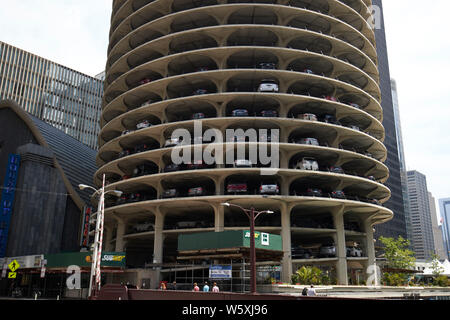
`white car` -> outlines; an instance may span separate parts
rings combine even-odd
[[[165,143],[164,147],[171,147],[176,146],[180,144],[181,144],[182,140],[178,138],[174,138],[176,139],[167,139]]]
[[[348,247],[346,248],[347,254],[347,256],[352,257],[362,257],[362,250],[360,248],[352,247]]]
[[[234,165],[234,167],[244,167],[251,168],[252,166],[252,162],[248,160],[244,159],[237,159],[239,160],[235,160]]]
[[[317,171],[319,170],[319,166],[317,161],[313,158],[308,158],[306,157],[299,161],[298,161],[295,167],[295,169],[304,170],[308,170]]]
[[[298,117],[299,119],[313,121],[318,121],[318,119],[316,115],[314,114],[308,113],[304,113],[306,114],[299,114]]]
[[[258,92],[279,92],[279,87],[278,83],[274,80],[270,79],[264,79],[266,80],[262,80],[260,86],[259,84]]]
[[[150,127],[151,126],[153,125],[147,120],[144,120],[140,122],[136,125],[136,129],[138,130]]]

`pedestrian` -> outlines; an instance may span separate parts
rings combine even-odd
[[[216,293],[220,291],[218,285],[217,287],[217,283],[215,281],[213,284],[212,292],[216,292]]]
[[[171,288],[171,290],[177,290],[177,286],[176,281],[173,281]]]
[[[316,296],[316,291],[313,285],[310,285],[312,286],[308,289],[307,296]]]
[[[307,296],[308,290],[307,286],[306,288],[305,286],[302,292],[302,296]]]
[[[209,292],[209,288],[210,289],[207,282],[205,280],[205,284],[203,288],[203,292]]]
[[[163,290],[167,290],[167,288],[164,282],[161,282],[160,289]]]
[[[199,292],[200,290],[200,289],[197,284],[198,283],[194,283],[194,287],[193,290],[195,292]]]

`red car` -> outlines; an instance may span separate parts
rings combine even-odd
[[[227,193],[231,194],[236,193],[247,193],[248,190],[247,185],[246,183],[231,183],[227,185]]]

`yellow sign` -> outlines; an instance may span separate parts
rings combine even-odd
[[[16,261],[18,260],[15,260],[11,262],[8,266],[10,270],[14,273],[18,268],[19,270],[20,264]]]
[[[8,278],[11,279],[16,279],[17,273],[13,272],[9,272],[11,273],[8,273]]]

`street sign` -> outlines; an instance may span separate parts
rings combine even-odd
[[[11,272],[8,274],[8,278],[11,279],[16,279],[17,273],[13,272]]]
[[[18,268],[19,270],[20,264],[16,261],[18,260],[13,260],[8,266],[10,270],[14,273]]]

